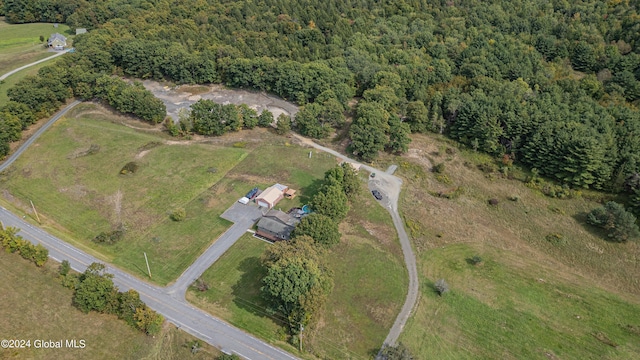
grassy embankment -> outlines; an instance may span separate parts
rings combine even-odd
[[[585,225],[586,213],[600,204],[603,194],[586,192],[579,198],[562,200],[549,198],[523,184],[526,174],[521,171],[511,172],[515,179],[508,179],[498,172],[482,172],[477,165],[493,163],[489,157],[459,148],[453,143],[437,136],[415,136],[409,154],[400,158],[386,157],[380,164],[396,163],[400,165],[397,173],[405,179],[400,208],[417,252],[421,291],[419,305],[400,338],[419,358],[471,359],[486,358],[520,359],[525,358],[551,359],[584,358],[630,359],[640,357],[640,289],[638,260],[640,256],[640,247],[637,242],[618,244],[607,242],[598,230]],[[448,281],[451,291],[441,298],[434,293],[433,283],[441,277]],[[447,180],[429,171],[427,159],[433,164],[444,163]],[[459,197],[452,199],[434,196],[438,193],[453,194],[457,188]],[[484,260],[475,266],[468,260],[477,255]],[[499,200],[498,206],[488,205],[488,199]],[[546,237],[557,233],[563,240]]]
[[[0,282],[3,286],[0,307],[0,333],[3,339],[18,339],[31,340],[31,348],[23,349],[1,349],[0,358],[7,359],[180,359],[209,359],[220,354],[218,350],[206,344],[202,348],[196,355],[192,355],[187,343],[196,339],[171,325],[166,325],[161,334],[155,337],[149,337],[134,329],[115,316],[95,313],[85,314],[72,306],[72,291],[62,286],[56,278],[58,264],[50,260],[43,268],[37,268],[30,262],[26,261],[16,254],[10,254],[0,251]],[[35,339],[56,341],[69,339],[84,340],[86,347],[82,349],[36,349],[34,343]]]

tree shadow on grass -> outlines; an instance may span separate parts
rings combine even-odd
[[[303,204],[309,204],[314,196],[320,191],[320,189],[324,183],[324,179],[314,179],[311,184],[307,186],[303,189],[303,193],[300,196],[300,202]]]
[[[609,242],[608,232],[606,230],[593,225],[588,224],[587,221],[588,212],[580,212],[573,215],[572,216],[585,230],[594,236]]]
[[[277,314],[270,314],[267,309],[268,305],[261,295],[262,280],[266,273],[266,269],[262,266],[258,257],[250,257],[244,259],[238,264],[237,269],[242,272],[242,276],[232,287],[233,302],[240,308],[254,315],[261,317],[268,317],[280,325],[286,325],[285,321],[279,321]]]

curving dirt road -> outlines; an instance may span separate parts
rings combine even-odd
[[[352,159],[336,151],[317,144],[311,140],[297,134],[293,134],[294,138],[298,139],[301,143],[329,153],[349,163],[358,164],[364,169],[372,173],[376,173],[375,178],[369,178],[368,186],[371,191],[375,189],[381,192],[384,196],[380,202],[390,213],[400,241],[409,278],[409,284],[407,296],[404,304],[383,344],[394,346],[407,321],[417,302],[419,291],[419,287],[416,260],[410,241],[405,229],[404,224],[398,210],[398,201],[402,184],[402,180],[396,176]]]
[[[194,276],[202,273],[204,264],[210,266],[221,254],[218,250],[215,242],[205,253],[207,259],[199,259],[190,266],[176,283],[166,288],[160,288],[146,283],[116,268],[110,267],[109,271],[115,274],[114,280],[121,289],[135,288],[150,306],[187,331],[217,347],[231,349],[245,357],[250,353],[254,359],[296,359],[292,355],[271,346],[187,304],[184,299],[185,286]],[[415,255],[398,210],[398,203],[402,182],[400,178],[352,159],[332,149],[325,147],[297,134],[292,135],[303,144],[331,154],[344,161],[360,165],[363,169],[376,174],[376,178],[370,178],[368,184],[370,190],[376,189],[385,195],[381,203],[390,213],[400,241],[409,278],[408,292],[404,304],[384,342],[385,346],[395,344],[417,302],[419,290],[416,261]],[[0,209],[0,220],[9,221],[10,225],[22,228],[21,235],[36,243],[41,243],[50,250],[52,256],[58,260],[69,259],[75,271],[83,271],[95,259],[89,255],[26,223],[4,209]],[[8,159],[0,167],[0,172],[7,167],[52,124],[65,113],[81,102],[75,101],[51,119]],[[257,93],[250,93],[252,97],[260,98],[262,102],[258,105],[267,108],[276,107],[290,114],[297,113],[297,107],[280,99]],[[171,95],[168,90],[161,99],[167,103]],[[173,105],[185,106],[180,100]],[[217,334],[216,338],[211,337],[211,332]],[[234,91],[225,89],[226,92]]]

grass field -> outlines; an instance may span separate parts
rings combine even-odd
[[[161,136],[142,133],[98,118],[81,117],[76,119],[63,119],[42,136],[5,175],[2,180],[5,195],[14,205],[27,211],[30,199],[36,203],[44,226],[83,248],[92,250],[103,258],[139,274],[143,274],[143,251],[150,256],[155,282],[166,283],[178,276],[229,224],[217,217],[224,209],[219,207],[205,214],[194,211],[194,200],[223,177],[227,172],[247,155],[247,150],[206,145],[178,146],[163,145]],[[95,244],[90,240],[101,232],[113,229],[122,223],[128,229],[125,238],[113,246]],[[169,220],[169,213],[176,207],[187,207],[187,220],[177,223]],[[140,166],[134,175],[121,175],[120,171],[125,164],[134,161]],[[92,145],[98,149],[95,154],[83,155]]]
[[[603,240],[599,232],[585,225],[586,213],[600,204],[590,199],[602,200],[603,195],[587,192],[580,198],[565,200],[553,199],[525,186],[522,180],[526,174],[516,169],[511,180],[496,172],[484,173],[477,165],[494,162],[490,157],[458,148],[454,143],[440,137],[419,135],[414,137],[409,153],[401,158],[384,157],[379,165],[398,163],[398,173],[405,181],[399,206],[418,256],[422,292],[416,312],[400,338],[419,358],[541,358],[553,359],[576,358],[609,358],[624,359],[640,357],[640,302],[639,266],[640,248],[639,243],[615,244]],[[450,284],[451,292],[440,298],[433,292],[433,282],[442,277]],[[435,174],[428,171],[429,164],[445,163],[445,176],[437,180]],[[477,254],[485,260],[483,265],[471,266],[466,260]],[[552,242],[546,239],[549,234],[561,234],[564,242]],[[459,193],[454,199],[430,195],[440,193]],[[488,199],[499,200],[498,206],[488,205]],[[607,345],[608,339],[619,346]]]
[[[315,182],[336,160],[323,152],[308,158],[308,150],[287,144],[282,137],[273,136],[261,143],[248,142],[233,146],[212,139],[206,143],[192,143],[188,145],[167,140],[167,136],[148,128],[140,131],[112,122],[118,118],[93,105],[82,105],[67,118],[60,121],[46,133],[8,170],[0,178],[3,188],[2,200],[10,207],[34,220],[29,201],[33,200],[46,229],[103,259],[122,267],[141,277],[145,276],[144,251],[149,257],[154,282],[167,284],[179,276],[209,244],[231,225],[218,216],[255,185],[264,187],[280,181],[300,191],[296,199],[282,201],[280,205],[286,208],[299,205],[308,199]],[[121,223],[127,228],[126,237],[114,245],[100,245],[90,241],[99,233],[117,228]],[[181,222],[173,222],[168,215],[179,207],[186,208],[187,218]],[[135,162],[139,169],[133,174],[123,175],[119,172],[128,162]],[[256,137],[267,136],[265,129],[257,129]]]
[[[557,269],[519,256],[512,251],[485,247],[478,248],[472,244],[457,244],[426,252],[421,257],[422,292],[420,305],[400,338],[417,355],[440,359],[591,359],[632,359],[640,356],[640,307],[595,286],[586,286],[589,281],[577,276],[571,279],[565,274],[557,276]],[[433,279],[445,278],[452,290],[440,298],[433,290]],[[465,260],[479,254],[484,262],[474,267]]]
[[[305,350],[318,358],[339,359],[359,359],[370,358],[382,343],[402,304],[408,284],[399,246],[391,220],[387,212],[373,200],[364,187],[356,202],[360,205],[351,210],[346,221],[341,224],[342,240],[326,256],[327,263],[334,275],[334,288],[324,309],[318,316],[316,325],[306,330]],[[269,244],[247,235],[242,238],[217,262],[202,276],[212,288],[204,293],[191,288],[186,297],[196,305],[251,333],[291,351],[297,351],[285,342],[286,324],[283,319],[266,311],[266,305],[260,296],[261,278],[265,275],[258,259]]]
[[[11,88],[21,80],[28,76],[37,74],[39,69],[43,68],[42,67],[50,65],[56,62],[60,58],[56,58],[49,61],[44,62],[33,66],[18,72],[12,75],[0,83],[0,104],[3,104],[9,101],[7,94],[7,90]],[[46,56],[50,55],[48,52]]]
[[[70,28],[66,25],[60,23],[57,29],[53,27],[52,23],[7,24],[3,18],[0,22],[0,54],[0,75],[26,64],[33,62],[53,54],[48,52],[45,46],[46,42],[50,35],[57,32],[69,38],[72,34]],[[39,37],[44,36],[45,42],[40,42]]]
[[[167,324],[161,334],[153,338],[145,335],[129,326],[115,316],[94,313],[84,314],[71,305],[72,291],[63,287],[57,280],[57,263],[49,260],[44,268],[37,268],[16,254],[10,254],[0,251],[0,282],[2,286],[2,300],[0,304],[0,339],[31,339],[33,346],[29,349],[1,349],[0,359],[168,359],[210,359],[220,354],[218,350],[206,344],[198,354],[192,355],[186,344],[195,338]],[[33,344],[34,339],[51,340],[84,339],[87,346],[83,349],[34,349]]]

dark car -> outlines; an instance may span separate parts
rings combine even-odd
[[[381,193],[377,190],[373,190],[372,193],[374,197],[378,200],[381,200],[383,197]]]
[[[249,199],[253,199],[256,195],[258,191],[258,189],[259,188],[255,187],[244,196]]]

